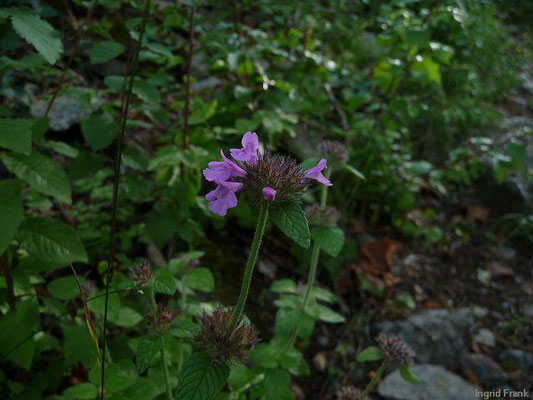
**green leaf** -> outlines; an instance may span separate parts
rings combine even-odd
[[[412,374],[408,365],[399,365],[398,369],[402,378],[407,382],[412,384],[416,384],[420,381],[417,377]]]
[[[35,151],[29,156],[13,153],[1,155],[1,159],[9,171],[26,182],[36,190],[44,194],[52,196],[65,203],[71,204],[71,189],[70,182],[68,177],[59,164],[47,157]]]
[[[12,26],[17,33],[29,43],[33,45],[38,52],[51,64],[54,64],[59,58],[63,51],[63,46],[58,32],[47,22],[43,20],[33,11],[28,8],[18,8],[10,11]]]
[[[92,340],[87,326],[74,324],[63,325],[63,334],[64,338],[63,349],[63,354],[65,358],[67,366],[70,366],[82,362],[84,366],[90,368],[96,363],[97,355],[97,350]]]
[[[79,293],[76,280],[74,276],[65,276],[67,277],[58,278],[50,282],[47,286],[47,290],[55,297],[62,300],[70,300],[78,297]],[[79,278],[82,283],[86,280],[82,277]]]
[[[21,225],[19,231],[19,235],[23,245],[30,255],[39,258],[44,262],[66,265],[71,262],[88,262],[87,254],[82,242],[79,238],[75,229],[59,221],[59,220],[36,217],[24,220]]]
[[[113,317],[109,317],[109,321],[117,325],[122,327],[131,328],[137,325],[143,320],[143,316],[137,311],[129,307],[121,307],[119,312],[117,316]]]
[[[383,359],[383,354],[382,350],[378,347],[376,346],[370,346],[365,349],[360,353],[359,353],[357,357],[357,361],[362,362],[373,361],[377,361]]]
[[[2,180],[0,183],[0,227],[0,256],[3,253],[15,235],[22,220],[23,214],[23,207],[18,186],[13,180]]]
[[[197,267],[183,275],[182,280],[182,284],[190,288],[207,292],[210,292],[214,290],[215,284],[213,276],[210,270],[206,268],[202,267]]]
[[[274,282],[271,287],[271,290],[275,292],[284,293],[297,293],[297,285],[293,280],[287,279],[283,279]]]
[[[18,153],[21,153],[27,155],[31,152],[31,144],[32,134],[31,129],[35,121],[23,119],[0,119],[0,147],[6,148]]]
[[[98,392],[97,388],[94,384],[87,382],[71,386],[64,391],[62,395],[66,398],[72,398],[82,400],[87,400],[96,398]]]
[[[353,167],[347,164],[344,164],[344,169],[346,170],[357,177],[363,180],[366,180],[366,178],[363,173],[360,172],[360,171]]]
[[[89,54],[90,62],[91,64],[95,64],[104,63],[109,61],[117,57],[124,52],[124,46],[119,43],[112,41],[107,41],[94,44],[91,49]]]
[[[159,97],[159,93],[157,87],[150,83],[146,81],[139,81],[134,83],[133,89],[133,93],[135,94],[142,100],[155,105],[158,105],[160,100]]]
[[[315,240],[318,244],[322,250],[333,257],[337,256],[341,250],[344,242],[344,233],[341,229],[336,227],[331,227],[320,226],[313,228],[312,233],[313,240]]]
[[[214,399],[220,391],[227,380],[229,375],[229,367],[223,363],[214,363],[203,353],[197,352],[192,354],[184,364],[181,372],[179,376],[179,385],[175,396],[175,400],[209,400]]]
[[[45,141],[42,145],[60,154],[64,155],[68,157],[75,158],[79,155],[79,150],[63,142],[57,141],[53,141],[49,140],[51,141]]]
[[[191,338],[198,332],[200,328],[198,324],[187,319],[183,318],[177,318],[172,321],[171,327],[169,329],[169,333],[173,336],[180,338]]]
[[[154,358],[158,353],[161,349],[161,338],[154,336],[143,336],[140,340],[137,347],[136,356],[137,370],[139,374],[143,373],[147,369]]]
[[[323,305],[315,304],[315,305],[307,308],[306,311],[311,315],[322,321],[330,323],[341,323],[345,322],[345,318],[340,314]]]
[[[177,288],[177,284],[175,278],[170,271],[166,269],[161,269],[157,274],[155,278],[152,283],[152,286],[155,292],[162,293],[172,295],[176,292]]]
[[[306,216],[300,205],[294,202],[286,202],[277,207],[272,209],[271,214],[273,220],[284,233],[301,246],[309,249],[311,237]]]
[[[92,115],[82,120],[81,125],[82,134],[91,148],[95,151],[101,150],[107,147],[112,143],[118,129],[118,124],[113,120],[104,114],[100,114],[96,115]]]
[[[277,351],[275,347],[269,344],[265,343],[261,343],[254,348],[249,354],[249,358],[256,363],[258,367],[267,368],[276,368],[278,364],[277,359]]]

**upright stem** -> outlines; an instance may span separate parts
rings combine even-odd
[[[194,46],[194,18],[195,10],[192,6],[190,9],[189,22],[189,40],[187,64],[186,96],[185,100],[184,113],[184,123],[182,141],[182,146],[185,150],[188,146],[189,122],[190,96],[190,83],[191,79],[193,62]]]
[[[108,267],[106,279],[103,328],[102,337],[102,364],[101,375],[100,400],[104,400],[105,394],[104,390],[105,376],[106,348],[105,344],[107,329],[107,316],[108,308],[109,290],[115,256],[115,242],[116,222],[118,199],[118,191],[120,179],[120,168],[124,135],[132,93],[134,80],[136,74],[140,49],[141,48],[146,26],[150,12],[151,0],[145,0],[143,16],[140,28],[140,33],[132,64],[131,72],[128,84],[128,91],[122,115],[121,126],[118,137],[116,155],[114,169],[114,180],[113,191],[109,253]]]
[[[230,331],[232,331],[236,328],[242,314],[246,301],[254,268],[266,224],[268,213],[268,203],[261,199],[259,214],[256,228],[252,244],[246,265],[239,297],[233,313],[230,325]]]
[[[386,366],[387,366],[388,362],[386,359],[384,359],[377,371],[363,391],[360,398],[362,400],[367,396],[374,387],[381,376],[385,370]]]

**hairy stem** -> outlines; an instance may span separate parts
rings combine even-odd
[[[239,297],[233,313],[230,325],[230,331],[234,330],[239,322],[246,302],[254,267],[256,261],[268,216],[268,202],[261,200],[259,214],[256,228],[252,244],[246,265]]]
[[[381,376],[385,370],[386,367],[388,363],[389,362],[385,359],[384,359],[377,371],[363,391],[360,398],[362,400],[367,396],[374,387]]]
[[[118,199],[118,192],[120,177],[120,168],[124,135],[132,94],[134,79],[137,71],[139,52],[141,48],[146,26],[150,12],[151,0],[146,0],[144,5],[143,18],[140,27],[139,39],[136,48],[132,63],[126,99],[122,114],[121,125],[117,142],[117,148],[114,169],[114,180],[113,191],[110,238],[108,267],[106,279],[106,289],[102,338],[102,361],[100,395],[100,399],[103,400],[105,396],[104,388],[105,378],[105,364],[106,360],[105,356],[106,350],[105,342],[107,330],[107,314],[108,308],[109,290],[115,256],[115,242],[116,222]]]

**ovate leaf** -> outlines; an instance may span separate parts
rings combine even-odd
[[[22,220],[23,214],[23,207],[19,189],[15,182],[11,180],[2,180],[0,183],[0,227],[0,255],[3,253],[15,235]]]
[[[357,361],[361,362],[382,360],[383,356],[383,352],[379,347],[375,346],[370,346],[363,350],[357,357]]]
[[[71,204],[71,185],[68,177],[61,167],[53,160],[37,152],[33,152],[30,156],[14,153],[5,154],[1,155],[1,159],[9,171],[26,182],[36,190],[44,194],[52,196],[63,202]]]
[[[94,384],[87,382],[75,385],[68,388],[63,392],[63,398],[72,398],[82,400],[91,400],[97,397],[97,388]]]
[[[155,278],[152,283],[153,290],[159,293],[165,293],[163,294],[173,295],[177,289],[177,285],[175,277],[172,274],[168,269],[161,269],[157,274]]]
[[[124,52],[124,46],[119,43],[112,41],[108,41],[94,44],[89,53],[90,63],[93,64],[105,63],[117,57]]]
[[[17,33],[29,43],[33,45],[38,52],[51,64],[54,64],[59,58],[63,50],[63,46],[58,32],[47,22],[43,20],[33,11],[27,8],[18,8],[10,11],[12,26]]]
[[[331,227],[320,226],[313,228],[312,233],[313,240],[315,240],[323,251],[336,258],[342,248],[344,241],[344,232],[340,229],[336,227]]]
[[[415,376],[414,376],[410,370],[408,365],[399,365],[398,369],[402,378],[409,383],[413,384],[417,384],[420,380]]]
[[[107,147],[112,143],[118,129],[118,124],[113,120],[103,114],[90,116],[82,121],[81,125],[82,133],[87,142],[94,151],[98,151]]]
[[[229,367],[223,363],[214,363],[203,353],[198,352],[192,354],[184,364],[181,372],[179,376],[179,385],[175,396],[175,400],[211,400],[218,394],[227,380],[229,375]]]
[[[301,246],[309,249],[311,237],[306,216],[300,205],[294,202],[286,202],[271,210],[271,215],[273,220],[284,233]]]
[[[47,290],[55,297],[62,300],[70,300],[79,296],[79,292],[76,280],[74,276],[68,276],[64,277],[58,278],[50,282],[47,286]],[[82,276],[82,282],[84,279]]]
[[[33,120],[19,119],[0,119],[0,147],[6,148],[18,153],[28,155],[31,150],[31,142],[32,134],[31,129],[33,124]]]
[[[161,339],[158,337],[149,335],[147,336],[143,336],[139,342],[137,349],[136,356],[137,370],[139,374],[143,373],[147,369],[154,358],[157,355],[161,348]]]
[[[207,292],[213,291],[215,285],[213,276],[210,270],[202,267],[198,267],[186,273],[182,278],[182,283],[190,288]]]
[[[57,220],[37,217],[35,218],[29,218],[23,221],[19,230],[19,236],[24,247],[31,256],[39,258],[44,262],[66,265],[71,262],[88,262],[87,253],[75,229]]]

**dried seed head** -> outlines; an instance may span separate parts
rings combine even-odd
[[[208,354],[211,359],[215,362],[228,362],[236,360],[244,361],[246,358],[246,353],[253,348],[258,340],[257,334],[254,328],[247,322],[241,319],[237,326],[233,332],[229,330],[232,314],[232,310],[219,307],[210,314],[205,313],[201,316],[200,321],[201,329],[194,339],[201,349]]]
[[[328,140],[321,141],[320,148],[321,154],[326,158],[332,162],[344,162],[348,161],[348,152],[345,146],[341,142]]]
[[[273,202],[282,202],[290,200],[296,200],[308,190],[310,180],[304,176],[306,172],[300,166],[296,160],[288,156],[277,154],[264,153],[259,155],[257,162],[254,164],[243,162],[238,162],[238,164],[246,173],[246,177],[236,179],[243,183],[243,191],[254,201],[259,201],[264,198],[263,188],[268,188],[272,191],[275,191],[275,195],[272,199]]]
[[[415,356],[415,352],[400,338],[396,336],[390,335],[384,333],[380,333],[376,340],[383,351],[385,358],[397,365],[412,364]]]
[[[138,289],[141,289],[145,287],[149,284],[153,277],[153,275],[147,259],[144,259],[141,264],[137,264],[131,267],[129,273],[129,277],[135,284]]]
[[[165,331],[173,320],[179,315],[179,311],[170,309],[170,308],[158,305],[157,313],[155,314],[151,309],[148,313],[147,318],[149,324],[149,328],[151,332],[157,333],[161,333]]]
[[[352,386],[344,386],[338,391],[337,392],[337,400],[360,400],[361,396],[361,390]]]
[[[314,204],[306,207],[305,211],[308,217],[310,225],[315,225],[333,227],[337,225],[338,220],[340,219],[341,215],[335,207],[327,206],[321,209],[319,205]]]

